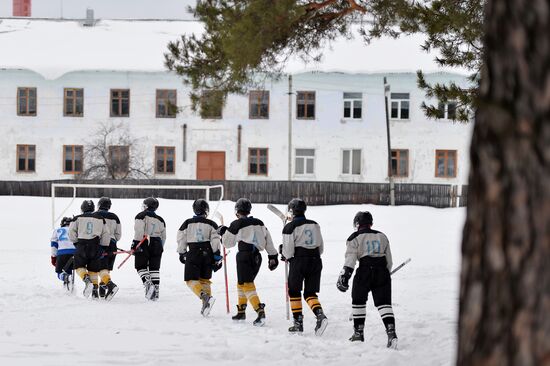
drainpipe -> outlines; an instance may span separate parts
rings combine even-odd
[[[292,93],[292,75],[289,75],[288,80],[288,86],[289,90],[288,91],[288,181],[291,181],[292,175]]]
[[[388,105],[388,95],[390,91],[390,86],[387,82],[386,76],[383,78],[384,86],[385,110],[386,123],[387,137],[388,159],[388,174],[390,189],[390,205],[393,206],[395,205],[395,193],[394,180],[391,165],[391,148],[390,131],[390,127]]]

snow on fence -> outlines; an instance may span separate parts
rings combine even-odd
[[[384,205],[389,205],[389,185],[385,183],[312,182],[294,181],[206,181],[154,179],[150,180],[129,180],[125,181],[109,180],[69,180],[47,181],[0,181],[0,195],[37,196],[51,196],[51,183],[92,184],[150,185],[224,185],[224,199],[235,201],[241,197],[247,197],[254,202],[263,203],[284,204],[294,197],[300,197],[312,205],[355,204],[366,203]],[[396,205],[419,205],[437,207],[453,207],[466,205],[467,186],[456,186],[440,184],[417,184],[397,183],[395,187]],[[77,197],[95,197],[108,196],[114,198],[142,198],[152,194],[159,197],[175,199],[195,199],[204,195],[204,189],[191,190],[157,189],[153,190],[139,189],[82,188],[78,190]],[[72,188],[57,188],[56,197],[72,197]],[[217,191],[211,191],[212,200],[219,199]]]

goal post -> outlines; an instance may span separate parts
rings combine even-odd
[[[73,203],[77,197],[77,188],[88,189],[92,188],[101,189],[126,189],[155,190],[159,189],[172,190],[205,190],[205,199],[210,202],[211,190],[216,189],[220,191],[220,195],[215,208],[211,213],[212,216],[217,210],[221,201],[224,196],[224,185],[125,185],[121,184],[117,185],[109,184],[89,184],[81,183],[77,184],[65,183],[51,183],[51,208],[52,228],[55,228],[56,224],[59,220]],[[72,198],[69,203],[57,217],[56,215],[56,206],[55,201],[57,188],[72,188]]]

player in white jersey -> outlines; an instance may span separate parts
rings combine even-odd
[[[68,291],[72,290],[72,275],[74,261],[73,257],[75,250],[75,246],[69,239],[68,228],[72,219],[64,216],[60,223],[60,227],[54,229],[51,239],[51,262],[54,267],[59,279],[63,281],[64,287]]]

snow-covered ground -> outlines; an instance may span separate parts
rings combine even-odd
[[[4,208],[0,228],[4,236],[0,246],[0,280],[2,291],[0,299],[0,365],[67,365],[71,364],[154,365],[212,364],[227,365],[346,365],[362,363],[376,365],[448,365],[453,363],[455,354],[461,231],[465,214],[465,209],[440,209],[407,206],[395,207],[356,205],[309,207],[306,216],[320,223],[325,241],[324,267],[320,300],[329,319],[329,325],[322,338],[313,335],[314,316],[305,308],[305,331],[302,337],[287,334],[288,322],[285,318],[284,268],[281,264],[274,273],[269,271],[265,261],[256,282],[261,301],[266,303],[267,325],[262,328],[252,327],[253,313],[250,309],[245,324],[234,324],[225,310],[223,270],[214,274],[213,289],[217,301],[208,319],[200,316],[200,302],[183,283],[183,268],[176,253],[176,233],[181,223],[192,214],[190,201],[161,200],[158,212],[167,221],[168,235],[161,270],[161,291],[158,303],[144,300],[142,287],[131,260],[120,270],[114,270],[113,279],[121,289],[111,303],[88,300],[81,296],[82,284],[78,280],[75,295],[65,294],[50,262],[50,199],[35,197],[0,197],[0,205]],[[385,349],[386,336],[378,313],[369,300],[364,344],[347,341],[352,332],[352,323],[348,321],[351,304],[350,291],[344,294],[336,289],[335,283],[343,262],[346,238],[352,231],[352,219],[357,210],[370,210],[374,217],[374,227],[386,233],[390,239],[395,266],[410,256],[413,261],[393,276],[393,302],[399,340],[399,351]],[[121,217],[124,236],[118,246],[128,248],[131,241],[134,215],[140,210],[141,200],[114,200],[112,209]],[[252,214],[265,222],[277,244],[281,239],[281,221],[262,204],[254,204]],[[235,252],[228,254],[231,312],[234,312],[236,296]],[[233,218],[233,202],[221,202],[220,209],[227,222]],[[67,212],[78,214],[81,199]]]

